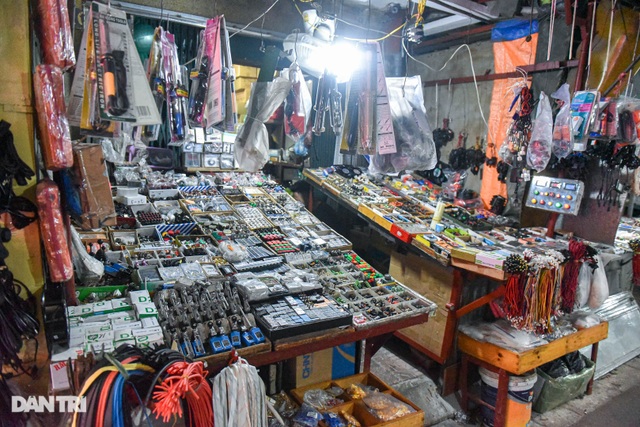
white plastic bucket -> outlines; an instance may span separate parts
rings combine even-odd
[[[531,374],[523,376],[509,376],[508,395],[506,413],[505,427],[526,427],[530,420],[533,397],[533,388],[537,380],[537,376],[535,372]],[[482,380],[481,393],[482,400],[495,407],[499,378],[498,374],[480,367],[479,372]],[[483,423],[489,427],[493,427],[494,419],[494,411],[482,405]]]

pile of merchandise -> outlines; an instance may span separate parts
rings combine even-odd
[[[588,306],[594,309],[600,306],[608,296],[608,286],[603,262],[593,245],[573,239],[547,237],[545,228],[519,228],[500,225],[504,218],[482,209],[468,209],[449,203],[444,203],[441,197],[444,190],[417,176],[408,175],[398,178],[378,178],[367,175],[348,176],[339,165],[326,169],[309,169],[304,172],[308,178],[367,218],[379,228],[444,264],[474,271],[480,267],[487,276],[506,281],[506,290],[502,307],[493,304],[494,312],[500,317],[506,317],[514,327],[539,334],[555,333],[557,319],[579,308]]]
[[[309,212],[278,185],[261,175],[233,172],[195,177],[204,185],[177,186],[195,178],[169,173],[147,176],[145,188],[117,186],[113,188],[115,213],[109,216],[109,227],[88,231],[72,229],[78,304],[67,309],[70,334],[67,341],[63,332],[58,335],[59,346],[51,359],[57,363],[81,354],[110,352],[124,344],[145,348],[160,345],[176,348],[184,357],[197,358],[255,346],[261,351],[270,351],[268,341],[341,326],[361,328],[433,311],[435,305],[390,277],[378,272],[351,250],[349,242]]]

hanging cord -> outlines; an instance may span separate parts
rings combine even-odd
[[[606,56],[601,78],[597,88],[598,92],[604,82],[605,77],[609,67],[609,60],[611,43],[612,39],[613,23],[615,11],[617,0],[611,0],[611,7],[609,29]]]
[[[591,25],[590,31],[589,42],[589,53],[587,63],[587,75],[585,81],[586,82],[590,81],[589,80],[591,68],[591,63],[593,51],[593,40],[595,29],[596,5],[594,1],[593,3]]]
[[[557,5],[557,0],[552,0],[551,8],[550,21],[549,33],[548,40],[548,48],[546,60],[548,61],[550,60],[552,44],[553,44],[553,36],[555,24],[556,11]]]
[[[280,0],[275,0],[273,4],[268,8],[259,16],[250,22],[239,30],[231,34],[230,34],[229,38],[231,38],[235,36],[235,35],[244,31],[248,28],[253,24],[262,18],[271,11]]]
[[[482,109],[482,105],[480,100],[479,91],[473,59],[470,47],[466,44],[461,45],[455,50],[447,61],[439,69],[435,69],[423,62],[417,59],[410,54],[403,38],[402,45],[404,50],[409,58],[435,72],[439,72],[443,70],[449,63],[453,58],[462,48],[466,48],[468,52],[469,56],[473,79],[476,91],[476,95],[479,112],[487,130],[489,126]]]
[[[450,114],[452,106],[453,93],[452,88],[452,80],[450,77],[448,85],[448,91],[449,103],[448,107],[447,118],[450,119]]]
[[[632,84],[632,76],[634,75],[633,70],[633,68],[629,71],[627,85],[625,91],[625,96],[628,96],[630,88]],[[632,56],[635,60],[637,51],[639,37],[640,35],[640,21],[639,21],[634,47],[634,52]],[[639,18],[640,20],[640,15]]]
[[[437,129],[439,125],[439,86],[437,82],[435,85],[435,103],[436,107],[435,120],[435,124],[434,129]]]
[[[572,60],[573,56],[573,49],[574,41],[575,27],[577,10],[578,0],[574,0],[573,11],[572,21],[571,32],[569,50],[568,56],[568,60]]]

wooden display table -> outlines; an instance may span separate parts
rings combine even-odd
[[[520,353],[499,346],[491,343],[478,341],[461,332],[458,335],[458,346],[462,354],[462,364],[460,374],[461,407],[464,411],[468,411],[468,404],[469,400],[493,409],[495,414],[494,427],[504,427],[506,419],[506,409],[508,394],[509,374],[522,375],[546,363],[590,345],[592,346],[591,359],[594,363],[597,361],[598,343],[608,337],[608,322],[603,322],[598,325],[581,330],[548,343]],[[499,375],[497,397],[495,407],[488,404],[476,396],[470,395],[468,391],[468,366],[470,362],[496,373]],[[587,389],[587,394],[592,394],[593,378],[592,376]]]

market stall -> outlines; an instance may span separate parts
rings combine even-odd
[[[543,413],[593,389],[593,381],[640,354],[640,342],[625,325],[640,326],[640,312],[632,291],[640,281],[640,226],[633,217],[639,176],[640,101],[634,95],[640,22],[627,2],[561,1],[488,2],[472,0],[410,1],[407,5],[295,0],[257,6],[252,1],[181,2],[36,0],[30,5],[10,5],[15,22],[0,29],[0,53],[17,61],[0,61],[11,86],[0,99],[0,316],[6,327],[0,335],[0,405],[9,425],[27,425],[35,413],[46,413],[39,421],[102,426],[147,425],[311,427],[422,426],[430,416],[428,402],[413,402],[372,371],[372,356],[386,344],[407,360],[427,368],[444,396],[458,391],[462,408],[487,425],[527,425],[533,409]],[[479,365],[481,396],[468,391]]]

